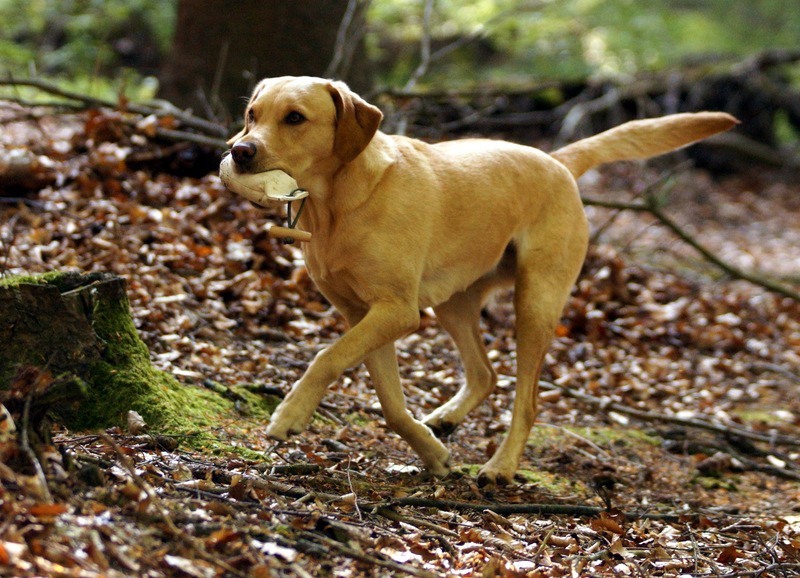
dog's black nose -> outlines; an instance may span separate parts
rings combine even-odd
[[[255,156],[257,151],[257,147],[255,143],[245,141],[243,142],[238,142],[231,148],[231,154],[236,164],[241,165],[247,165]]]

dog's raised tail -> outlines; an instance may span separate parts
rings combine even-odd
[[[591,137],[581,140],[555,151],[551,155],[567,167],[576,179],[593,167],[615,161],[626,160],[645,159],[672,151],[720,132],[728,130],[740,122],[736,118],[726,113],[718,112],[700,112],[675,114],[657,118],[631,121]]]

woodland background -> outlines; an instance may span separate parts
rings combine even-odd
[[[46,363],[21,365],[0,354],[0,574],[99,576],[441,576],[793,576],[800,570],[800,178],[800,14],[792,2],[588,0],[380,1],[0,1],[0,312],[19,295],[19,276],[66,271],[124,277],[133,325],[146,350],[130,372],[155,395],[133,401],[120,391],[91,391],[83,402],[52,360],[71,344],[56,342]],[[549,149],[630,119],[687,110],[724,109],[743,120],[737,131],[651,163],[623,163],[592,172],[580,181],[592,228],[592,248],[548,356],[538,425],[532,433],[517,485],[489,490],[476,487],[472,475],[493,451],[508,422],[515,364],[511,299],[502,293],[484,311],[485,340],[500,380],[497,392],[447,440],[457,468],[448,480],[425,480],[411,451],[385,427],[364,368],[354,368],[334,385],[308,432],[280,445],[263,435],[268,414],[313,356],[347,329],[306,276],[298,248],[269,239],[264,226],[284,219],[281,209],[259,209],[225,191],[215,174],[226,136],[235,132],[248,91],[259,78],[281,73],[343,77],[387,114],[383,130],[435,140],[480,134]],[[449,339],[427,314],[419,330],[398,343],[404,384],[412,411],[423,416],[454,392],[463,375]],[[20,316],[0,319],[0,349],[11,352]]]

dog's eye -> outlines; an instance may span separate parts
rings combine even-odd
[[[247,113],[247,122],[250,123],[255,123],[255,113],[253,109],[249,109]]]
[[[300,113],[296,111],[293,111],[286,115],[284,122],[290,125],[296,125],[300,124],[307,119]]]

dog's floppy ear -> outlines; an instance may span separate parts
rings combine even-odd
[[[333,148],[334,154],[345,163],[352,161],[365,149],[377,130],[383,116],[378,108],[368,103],[350,90],[343,82],[332,82],[328,85],[336,110],[336,127]]]

